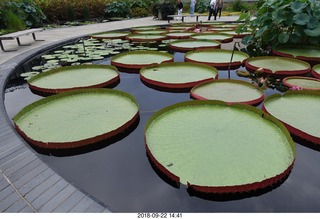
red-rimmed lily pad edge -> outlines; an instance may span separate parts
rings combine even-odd
[[[218,52],[232,53],[232,51],[231,50],[219,49],[201,49],[203,48],[192,51],[190,51],[185,54],[184,61],[188,62],[192,62],[196,63],[205,64],[212,66],[218,69],[219,70],[228,70],[230,66],[231,71],[237,69],[242,66],[243,68],[245,65],[246,60],[250,57],[247,54],[239,51],[234,51],[234,53],[237,53],[246,56],[246,57],[242,62],[238,61],[234,61],[230,62],[231,61],[225,62],[208,62],[196,61],[187,57],[189,54],[197,52],[205,52],[209,51],[220,53]]]
[[[280,77],[295,76],[305,76],[309,74],[311,70],[311,68],[310,64],[304,61],[296,59],[285,57],[281,57],[281,58],[289,61],[301,63],[299,64],[303,65],[307,67],[305,69],[297,70],[281,70],[273,72],[272,71],[272,70],[266,68],[262,68],[259,66],[255,66],[251,64],[250,63],[251,60],[263,59],[267,60],[275,58],[275,56],[260,56],[258,57],[250,58],[246,60],[245,65],[246,69],[251,72],[255,72],[258,68],[262,75],[267,76],[271,75]]]
[[[193,184],[187,183],[186,188],[191,191],[198,193],[209,194],[216,194],[221,195],[239,193],[243,193],[255,191],[269,187],[267,186],[272,186],[278,183],[287,177],[293,167],[295,161],[296,155],[296,150],[295,145],[287,129],[282,123],[272,116],[266,113],[261,110],[251,106],[243,104],[234,104],[228,106],[226,102],[221,101],[211,100],[199,100],[197,101],[189,101],[178,103],[162,109],[151,116],[147,123],[145,127],[145,142],[146,152],[150,162],[152,162],[153,166],[170,181],[180,185],[180,178],[171,172],[160,163],[156,159],[152,154],[146,142],[146,131],[149,126],[154,120],[162,115],[167,112],[173,109],[185,106],[204,104],[219,105],[224,106],[233,107],[246,110],[256,113],[265,119],[275,124],[284,134],[289,142],[294,155],[293,163],[283,172],[275,176],[262,181],[248,184],[231,186],[201,186]]]
[[[320,64],[313,66],[312,71],[311,72],[314,77],[320,79]]]
[[[315,57],[299,56],[295,56],[292,54],[279,51],[283,48],[287,48],[289,47],[281,46],[283,47],[273,48],[272,49],[272,54],[275,55],[283,57],[295,58],[300,60],[308,62],[311,66],[313,66],[320,63],[320,57]],[[320,47],[310,46],[302,45],[304,46],[292,45],[288,48],[295,48],[299,49],[300,48],[304,49],[309,48],[312,50],[312,49],[316,49],[320,50]]]
[[[216,80],[202,83],[192,88],[190,92],[190,96],[194,99],[199,100],[209,100],[192,92],[197,88],[207,84],[214,83],[235,83],[251,87],[260,91],[262,95],[259,98],[251,100],[240,102],[225,102],[229,105],[234,104],[245,104],[254,106],[258,106],[265,98],[265,95],[263,90],[259,88],[257,88],[252,84],[248,82],[240,80],[228,79],[218,79],[220,80]]]
[[[108,88],[112,88],[119,84],[120,80],[120,77],[117,68],[113,66],[103,65],[98,65],[92,64],[94,65],[87,65],[67,66],[63,67],[50,70],[51,71],[44,72],[35,76],[28,80],[28,84],[31,91],[37,95],[46,96],[63,92],[80,89],[91,88],[101,88],[105,87]],[[77,87],[63,88],[59,89],[59,88],[54,89],[46,88],[42,88],[37,86],[31,85],[32,81],[36,80],[43,77],[63,71],[73,70],[77,70],[75,69],[105,69],[112,70],[118,73],[118,75],[110,80],[99,83],[94,85],[82,87]]]
[[[203,80],[186,83],[166,83],[158,81],[153,80],[145,77],[141,74],[141,72],[145,70],[163,66],[171,66],[169,65],[176,66],[187,66],[191,63],[181,62],[173,62],[169,63],[167,62],[168,63],[156,64],[145,67],[140,70],[140,80],[141,78],[142,83],[151,88],[162,91],[178,93],[181,92],[188,92],[195,86],[202,83],[211,81],[215,79],[218,79],[218,70],[215,68],[211,66],[206,65],[197,63],[192,63],[193,66],[197,66],[200,68],[204,68],[209,69],[216,73],[216,77],[212,79],[205,79]]]
[[[185,39],[177,40],[172,42],[167,45],[169,49],[170,50],[176,52],[185,53],[185,52],[201,50],[202,49],[220,49],[221,47],[221,42],[220,42],[216,40],[197,39],[192,39],[192,38],[190,39]],[[195,47],[181,47],[175,44],[180,42],[209,42],[216,43],[216,45],[205,46]]]
[[[282,80],[283,84],[288,87],[291,88],[293,88],[297,86],[293,84],[292,85],[289,81],[288,83],[288,80],[293,79],[300,79],[305,81],[318,82],[320,86],[320,79],[318,79],[307,77],[293,76],[289,76],[291,77],[287,77]],[[301,89],[306,90],[315,90],[320,91],[320,87],[318,88],[302,87],[301,88]]]
[[[320,145],[320,138],[318,138],[300,130],[280,120],[278,121],[280,121],[283,123],[288,130],[293,136],[299,138],[296,140],[300,141],[301,140],[305,140],[308,142],[306,143],[311,143],[317,146],[317,150],[319,150],[318,146]],[[297,95],[309,95],[320,96],[320,92],[319,91],[303,90],[295,90],[293,91],[288,91],[282,95],[284,96]],[[272,99],[281,97],[281,94],[274,94],[272,95],[267,97],[264,102],[266,102]],[[262,109],[263,111],[269,114],[270,114],[265,107],[264,103],[263,102]]]
[[[131,51],[129,52],[121,53],[111,58],[111,65],[115,66],[119,71],[129,73],[139,73],[140,69],[141,69],[144,67],[152,65],[159,64],[159,63],[140,64],[128,64],[114,61],[114,59],[118,58],[122,56],[130,55],[135,54],[156,54],[162,56],[167,56],[168,58],[169,59],[160,63],[173,62],[174,60],[174,56],[168,53],[165,53],[157,51]]]
[[[105,33],[101,33],[90,35],[91,38],[99,40],[108,39],[120,39],[125,40],[127,35],[131,34],[129,33],[131,32],[103,32]]]
[[[67,149],[72,155],[74,151],[79,151],[79,153],[94,150],[99,148],[108,146],[108,145],[113,143],[126,136],[137,127],[140,118],[138,109],[136,114],[128,121],[121,126],[107,133],[90,138],[72,142],[45,142],[37,141],[32,139],[27,135],[15,124],[14,125],[19,134],[29,143],[37,150],[41,152],[46,152],[50,151],[50,153],[54,152],[59,154],[59,150],[64,156]],[[36,107],[47,103],[51,101],[72,95],[75,95],[90,92],[94,92],[103,93],[107,92],[119,94],[124,96],[134,102],[138,107],[138,105],[134,97],[129,94],[122,91],[115,90],[102,88],[89,88],[85,89],[69,91],[58,94],[48,97],[42,99],[27,106],[20,111],[13,119],[15,121],[22,117],[26,113]]]

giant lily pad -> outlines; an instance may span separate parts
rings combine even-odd
[[[166,39],[167,38],[166,35],[156,34],[129,34],[131,35],[127,35],[126,38],[127,39],[133,42],[158,42]]]
[[[104,39],[125,39],[126,36],[130,34],[130,32],[106,32],[108,33],[103,33],[91,35],[92,38],[101,40]]]
[[[238,68],[244,64],[244,63],[249,57],[250,56],[245,53],[237,51],[234,51],[233,57],[232,55],[232,51],[228,50],[220,49],[206,49],[202,50],[192,51],[185,54],[185,61],[189,62],[193,62],[207,64],[211,66],[215,67],[218,69],[228,69],[230,64],[230,69],[234,69]],[[232,56],[232,60],[231,62],[231,58]]]
[[[222,43],[226,43],[234,41],[233,40],[233,36],[228,34],[216,33],[202,33],[204,34],[195,35],[190,38],[197,39],[215,40],[218,41]]]
[[[242,104],[236,104],[229,106],[225,103],[220,101],[203,101],[199,100],[180,103],[161,110],[152,116],[147,123],[145,130],[145,140],[147,153],[153,165],[170,179],[178,183],[187,184],[189,189],[205,193],[222,193],[245,192],[264,188],[286,177],[292,168],[295,158],[295,146],[288,132],[282,124],[273,117],[254,107]]]
[[[290,76],[292,77],[287,77],[283,79],[283,84],[293,89],[296,88],[300,88],[303,90],[320,90],[320,80],[318,79],[317,79],[306,77]]]
[[[301,138],[316,144],[320,144],[320,120],[319,111],[320,95],[319,91],[288,91],[283,95],[277,94],[267,97],[264,102],[263,109],[264,110],[283,122],[288,129],[292,134],[300,137]]]
[[[246,36],[251,34],[251,32],[246,32],[238,33],[237,31],[233,30],[234,31],[230,31],[224,30],[226,31],[218,31],[221,33],[229,34],[234,36],[234,38],[242,38]]]
[[[171,32],[166,34],[169,39],[187,39],[196,34],[192,32]]]
[[[80,66],[71,66],[54,69],[37,75],[28,80],[28,83],[31,90],[42,93],[47,93],[51,94],[56,93],[83,88],[93,88],[106,87],[114,84],[119,82],[120,78],[118,72],[116,68],[112,66],[100,65],[82,65]]]
[[[131,52],[126,52],[112,57],[111,61],[111,65],[116,66],[119,70],[131,73],[138,73],[141,68],[154,64],[159,64],[163,62],[173,62],[173,56],[170,54],[157,51],[129,51]]]
[[[312,75],[317,78],[320,79],[320,64],[313,66],[312,71]]]
[[[184,40],[178,40],[171,42],[168,44],[168,48],[173,51],[180,52],[186,52],[198,49],[215,48],[219,48],[221,47],[221,43],[217,41],[211,40],[201,40],[188,39]]]
[[[158,89],[171,90],[180,90],[178,89],[186,90],[190,90],[194,86],[198,84],[206,81],[210,81],[218,77],[218,73],[217,69],[207,65],[192,63],[179,62],[175,63],[165,63],[158,65],[146,67],[140,70],[140,74],[141,80],[148,85],[149,85]]]
[[[131,32],[144,31],[157,30],[162,28],[159,26],[143,26],[141,27],[135,27],[131,28]]]
[[[221,79],[212,81],[200,84],[196,86],[192,89],[190,93],[193,98],[200,100],[220,100],[229,103],[229,104],[238,103],[253,105],[257,105],[263,101],[265,96],[263,90],[257,88],[253,85],[251,83],[239,80],[225,79]]]
[[[308,62],[313,65],[316,64],[320,63],[320,47],[304,46],[306,45],[302,46],[296,46],[284,47],[284,46],[272,49],[272,53],[276,55],[286,57],[295,58]]]
[[[20,111],[13,119],[17,130],[27,141],[38,147],[55,149],[70,148],[74,148],[83,146],[107,139],[118,134],[126,129],[138,119],[138,107],[134,98],[130,95],[121,91],[101,88],[97,89],[84,89],[65,92],[45,98],[31,104]]]
[[[311,69],[310,65],[306,62],[299,60],[291,58],[284,57],[270,56],[264,56],[260,57],[256,57],[248,59],[245,64],[246,68],[250,71],[255,71],[259,68],[261,72],[265,74],[269,74],[279,76],[288,76],[301,75],[305,75],[309,73]]]

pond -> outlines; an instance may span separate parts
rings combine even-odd
[[[80,151],[75,154],[49,154],[39,151],[38,156],[56,172],[79,189],[105,204],[112,212],[319,212],[320,206],[320,189],[319,185],[320,179],[318,168],[320,164],[320,156],[319,151],[313,149],[304,144],[296,143],[297,154],[294,166],[287,179],[277,185],[258,192],[223,196],[198,197],[188,193],[184,185],[177,188],[173,186],[154,170],[147,156],[144,141],[144,131],[146,123],[153,114],[163,108],[179,102],[191,100],[190,94],[159,91],[146,86],[140,81],[139,74],[129,74],[125,72],[120,72],[121,82],[114,89],[120,90],[129,93],[135,97],[140,108],[140,119],[131,130],[110,142],[106,141],[90,151]],[[29,89],[27,85],[22,79],[19,83],[13,82],[8,85],[5,96],[5,104],[8,115],[11,118],[25,106],[44,97],[33,94]],[[182,62],[185,54],[176,52],[174,56],[174,62]],[[228,71],[219,70],[219,78],[228,78]],[[231,79],[250,80],[245,78],[239,78],[233,69],[231,73]],[[277,90],[267,89],[266,96],[277,93]],[[110,65],[110,59],[106,58],[98,63]],[[261,104],[257,107],[261,109]]]

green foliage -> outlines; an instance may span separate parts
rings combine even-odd
[[[105,12],[105,16],[107,19],[118,18],[130,18],[131,16],[131,11],[128,3],[124,1],[116,1],[109,3],[106,5]]]
[[[25,23],[17,14],[10,10],[8,10],[3,13],[4,15],[4,20],[6,24],[6,29],[7,27],[8,32],[13,32],[22,30],[26,29],[26,25]]]
[[[246,12],[250,10],[250,6],[246,3],[242,2],[244,1],[238,0],[236,0],[232,2],[231,3],[230,7],[231,11],[238,12]]]
[[[5,26],[13,25],[11,24],[5,23],[5,22],[9,22],[8,18],[4,19],[5,16],[9,15],[5,12],[11,12],[15,14],[20,20],[24,21],[26,26],[29,27],[34,27],[41,26],[43,21],[46,17],[43,13],[41,9],[32,1],[28,0],[19,0],[21,1],[15,0],[17,1],[6,1],[2,2],[1,7],[1,11],[0,15],[4,22],[4,27]],[[12,15],[8,16],[13,19]]]
[[[205,13],[209,11],[209,3],[211,3],[207,0],[198,0],[196,4],[195,11],[197,11],[199,13]]]
[[[67,11],[68,21],[72,21],[71,22],[75,20],[75,15],[73,7],[69,4],[67,8]]]
[[[239,19],[246,22],[237,30],[241,32],[244,31],[251,30],[252,34],[243,38],[242,42],[247,46],[247,52],[251,55],[265,55],[269,53],[271,47],[275,47],[282,44],[286,44],[313,45],[320,46],[320,5],[319,1],[311,0],[277,0],[279,1],[271,0],[267,0],[260,8],[257,13],[255,19],[251,20],[251,16],[246,13],[242,14]]]
[[[153,15],[156,17],[158,17],[158,15],[161,15],[160,19],[166,20],[168,19],[167,16],[168,15],[176,14],[177,8],[177,1],[175,0],[165,0],[161,1],[156,1],[154,5],[153,6]]]
[[[147,0],[136,0],[134,1],[128,1],[129,6],[131,11],[131,16],[134,17],[144,17],[150,15],[151,13],[150,5],[151,5],[153,1]]]

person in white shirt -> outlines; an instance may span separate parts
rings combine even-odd
[[[215,20],[216,20],[216,0],[211,0],[210,3],[209,13],[208,20],[210,20],[212,15],[214,15],[215,16]]]
[[[197,0],[191,0],[190,3],[190,15],[193,16],[194,16],[195,7],[196,1]]]

